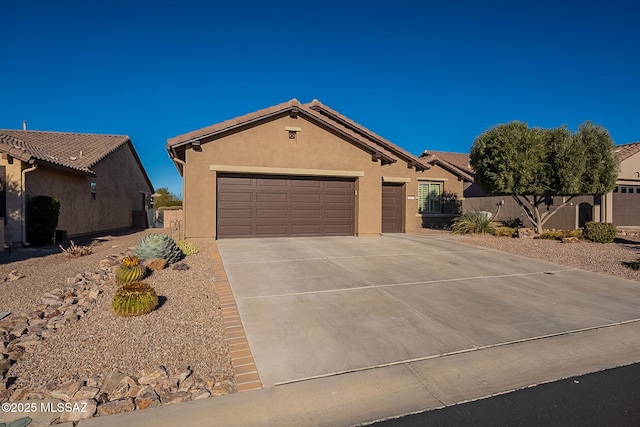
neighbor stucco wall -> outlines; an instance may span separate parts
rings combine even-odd
[[[95,177],[40,165],[37,170],[27,175],[27,197],[46,195],[56,197],[60,200],[61,208],[58,229],[67,230],[68,236],[132,227],[132,210],[144,210],[143,194],[153,192],[147,183],[129,145],[125,144],[94,166]],[[94,201],[91,192],[91,182],[96,182],[96,196]]]
[[[216,197],[215,193],[216,171],[211,169],[211,165],[242,167],[259,167],[345,171],[363,175],[356,178],[356,214],[355,229],[358,236],[380,235],[381,229],[381,212],[382,176],[387,175],[411,178],[411,182],[406,191],[417,195],[417,173],[400,160],[392,166],[381,167],[379,161],[372,161],[371,155],[342,136],[303,117],[294,118],[285,115],[242,130],[230,133],[213,141],[202,141],[202,152],[186,150],[186,165],[184,173],[185,228],[186,238],[215,237],[216,229]],[[406,208],[406,229],[411,230],[416,228],[417,201],[413,200]],[[289,139],[286,126],[301,128],[295,139]]]
[[[21,213],[22,209],[21,194],[21,190],[22,170],[32,166],[15,159],[11,161],[5,159],[0,159],[0,165],[5,167],[6,179],[7,184],[6,193],[6,208],[5,243],[17,244],[22,241],[21,230]]]
[[[637,182],[640,182],[640,153],[636,153],[620,163],[620,172],[618,176],[618,181],[622,181],[626,180],[634,182],[634,185],[638,185]]]

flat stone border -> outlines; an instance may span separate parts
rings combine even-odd
[[[236,388],[237,392],[256,390],[263,388],[239,314],[235,300],[215,240],[210,247],[210,256],[213,263],[213,270],[215,278],[215,287],[219,297],[226,337],[230,350],[231,357],[236,384]]]

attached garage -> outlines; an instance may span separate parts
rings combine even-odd
[[[355,225],[354,205],[355,183],[353,179],[251,175],[222,174],[217,177],[217,238],[262,237],[327,236],[354,236]]]
[[[415,156],[316,100],[303,104],[294,99],[287,102],[228,120],[172,138],[166,148],[183,178],[184,238],[246,238],[308,236],[346,236],[373,237],[385,232],[410,232],[422,225],[418,213],[418,181],[425,178],[430,167]]]

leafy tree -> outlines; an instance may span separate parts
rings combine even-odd
[[[614,150],[615,145],[607,130],[590,122],[580,125],[577,132],[573,133],[564,126],[552,129],[530,128],[524,123],[515,121],[507,124],[501,124],[489,129],[476,138],[471,149],[470,162],[475,172],[475,180],[485,192],[498,195],[511,195],[534,225],[536,232],[541,233],[544,223],[562,207],[570,203],[575,195],[604,195],[615,187],[619,166]],[[554,196],[565,196],[564,202],[554,210],[550,209]]]
[[[156,190],[156,192],[161,195],[154,198],[154,208],[176,206],[182,206],[182,201],[179,197],[174,194],[169,192],[168,188],[163,187]]]

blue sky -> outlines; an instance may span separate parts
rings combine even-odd
[[[129,134],[155,187],[164,187],[181,194],[181,179],[163,148],[168,138],[295,98],[305,103],[315,98],[415,154],[430,150],[467,152],[476,136],[493,125],[519,119],[532,126],[553,127],[565,124],[572,130],[588,119],[607,128],[617,144],[640,141],[640,6],[637,1],[444,1],[308,1],[282,2],[248,1],[223,2],[186,0],[176,1],[65,1],[0,0],[0,95],[0,128],[18,129],[26,119],[31,130]]]

